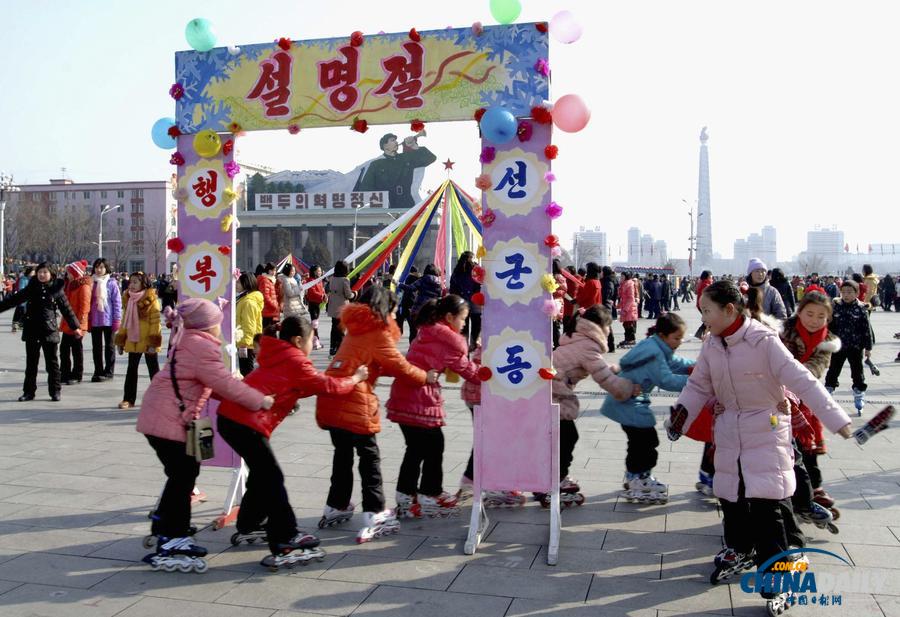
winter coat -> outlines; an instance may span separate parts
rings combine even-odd
[[[700,310],[700,299],[704,290],[713,282],[711,276],[710,278],[698,280],[696,290],[696,307]]]
[[[262,312],[264,305],[263,295],[258,291],[252,291],[239,296],[236,303],[236,327],[239,331],[235,345],[239,348],[253,348],[253,340],[256,334],[262,333]]]
[[[467,301],[470,312],[481,314],[482,311],[481,306],[474,304],[471,300],[474,293],[481,291],[481,285],[475,282],[472,278],[471,273],[465,273],[454,270],[450,280],[449,293],[458,295]]]
[[[369,379],[357,384],[349,394],[340,396],[328,394],[318,395],[316,403],[316,419],[319,426],[324,429],[334,428],[343,429],[359,435],[370,435],[380,432],[380,420],[377,397],[373,391],[378,378],[383,375],[404,379],[418,386],[425,385],[427,375],[425,371],[409,363],[397,349],[396,344],[401,335],[396,322],[390,317],[386,323],[366,305],[350,304],[343,309],[340,315],[341,323],[347,333],[337,353],[326,371],[327,376],[342,377],[352,376],[360,366],[365,365],[369,368]]]
[[[193,418],[194,411],[201,411],[211,394],[222,400],[232,400],[249,409],[260,409],[265,395],[235,378],[223,363],[221,341],[209,333],[200,330],[186,329],[176,348],[171,351],[169,363],[155,375],[144,395],[136,426],[137,432],[179,442],[186,442],[186,428]],[[185,413],[181,412],[170,374],[173,361],[180,393],[185,405]]]
[[[621,284],[619,288],[619,307],[618,305],[619,319],[622,322],[635,322],[638,320],[637,301],[637,288],[634,279],[625,279]]]
[[[480,365],[468,359],[468,345],[465,338],[443,323],[420,327],[416,338],[410,346],[406,359],[412,364],[426,371],[433,369],[440,371],[449,369],[468,382],[479,383],[477,373]],[[405,381],[395,380],[391,387],[389,399],[385,405],[388,419],[402,425],[430,428],[439,427],[445,425],[445,417],[441,386],[439,382],[422,387]]]
[[[310,305],[320,305],[327,300],[327,296],[323,282],[320,281],[306,289],[306,297]]]
[[[660,301],[662,298],[662,285],[659,281],[647,280],[644,286],[647,293],[648,298],[653,301]]]
[[[617,296],[617,283],[612,275],[602,277],[600,281],[602,304],[611,311],[616,306]]]
[[[262,294],[264,301],[262,312],[262,317],[265,318],[279,319],[281,311],[280,301],[276,289],[274,277],[266,274],[261,274],[257,280],[259,292]]]
[[[632,397],[633,383],[615,375],[601,355],[607,352],[607,337],[598,325],[588,320],[578,318],[573,334],[561,337],[559,346],[553,353],[553,365],[557,372],[552,381],[552,400],[560,405],[560,418],[564,420],[574,420],[578,418],[580,406],[575,391],[577,384],[588,376],[592,377],[602,388],[621,401]]]
[[[584,283],[576,293],[575,300],[579,307],[586,309],[598,304],[602,304],[602,297],[599,279],[585,279]]]
[[[563,315],[564,319],[571,317],[574,312],[575,304],[574,300],[580,287],[574,280],[566,277],[566,296],[564,296],[563,311]]]
[[[89,317],[91,305],[92,281],[91,276],[84,276],[75,280],[66,282],[65,287],[65,292],[67,300],[79,323],[79,328],[85,332],[88,332]],[[61,319],[59,329],[64,334],[71,335],[75,333],[68,325],[65,319]]]
[[[91,309],[89,319],[89,328],[100,327],[112,327],[117,330],[121,321],[122,310],[121,293],[119,285],[115,278],[110,275],[106,283],[107,289],[107,306],[106,310],[102,310],[99,305],[99,295],[98,288],[99,282],[94,282],[92,290],[91,305]]]
[[[793,291],[790,282],[784,280],[780,282],[772,285],[780,295],[787,315],[792,315],[795,311],[796,304]]]
[[[281,287],[280,296],[284,318],[294,316],[309,322],[309,313],[304,301],[304,293],[300,285],[294,277],[288,277],[282,274],[278,279]]]
[[[473,407],[481,404],[481,381],[474,381],[463,380],[461,387],[461,397],[468,407]],[[471,358],[474,363],[481,364],[483,350],[481,345],[478,343],[472,353]]]
[[[879,282],[879,277],[873,273],[866,276],[863,279],[867,288],[864,300],[866,303],[871,305],[873,296],[877,295],[877,291]]]
[[[354,382],[352,377],[330,377],[317,371],[307,356],[292,343],[265,335],[261,340],[261,347],[258,359],[259,367],[246,376],[243,383],[263,393],[275,397],[275,403],[270,410],[254,410],[246,408],[234,401],[223,401],[216,413],[244,425],[269,438],[274,430],[292,411],[298,399],[325,393],[338,396],[347,395],[353,390]]]
[[[443,294],[443,290],[440,278],[434,275],[424,275],[409,286],[404,285],[403,289],[408,292],[415,292],[415,297],[410,308],[410,315],[416,315],[420,308],[431,299],[440,299]]]
[[[343,308],[354,296],[349,280],[345,277],[332,277],[329,281],[327,286],[328,302],[326,309],[327,314],[333,318],[339,317]]]
[[[830,332],[840,339],[844,349],[871,350],[873,343],[868,310],[866,305],[858,300],[851,303],[845,303],[838,297],[834,302],[832,320],[829,328]]]
[[[23,331],[21,340],[36,342],[59,343],[60,339],[58,328],[60,313],[73,332],[79,328],[80,324],[64,293],[64,282],[60,280],[52,280],[47,283],[40,283],[35,275],[30,281],[26,288],[8,297],[0,303],[0,313],[26,302]]]
[[[711,335],[704,341],[695,367],[677,402],[688,410],[685,433],[710,398],[715,396],[726,410],[716,418],[714,429],[716,447],[714,490],[716,496],[735,503],[738,499],[739,474],[742,474],[746,498],[784,499],[793,495],[796,485],[793,467],[791,417],[778,411],[777,406],[784,398],[785,386],[814,409],[829,430],[836,432],[851,421],[849,417],[832,399],[819,381],[793,357],[780,341],[777,334],[765,325],[752,319],[746,319],[736,332],[725,338]],[[778,419],[775,428],[770,423],[770,416]]]
[[[149,348],[160,349],[162,345],[162,335],[160,321],[160,311],[156,293],[153,288],[148,288],[137,304],[138,310],[140,334],[140,340],[136,342],[128,340],[127,322],[128,300],[131,292],[126,291],[123,297],[123,303],[125,307],[125,313],[119,329],[115,336],[115,346],[123,348],[125,353],[146,353]]]
[[[815,351],[803,364],[813,375],[817,379],[822,379],[829,366],[831,355],[841,349],[841,339],[830,330],[824,341],[815,347]],[[796,329],[798,318],[794,316],[785,321],[780,332],[780,337],[782,342],[795,359],[801,359],[806,352],[805,344]]]
[[[784,303],[778,290],[771,286],[767,281],[760,285],[756,286],[763,294],[763,305],[762,309],[765,314],[773,316],[780,320],[785,320],[787,316]]]
[[[402,293],[402,295],[400,303],[403,314],[409,315],[415,300],[415,294],[411,287],[420,278],[418,274],[414,273],[409,273],[401,286],[399,283],[398,288]]]
[[[621,358],[619,376],[643,387],[643,395],[622,401],[616,401],[607,396],[601,407],[601,412],[609,418],[625,426],[648,428],[655,426],[656,420],[650,405],[649,393],[655,387],[669,391],[680,392],[687,382],[689,370],[693,367],[694,361],[676,356],[671,348],[656,334],[643,340]]]
[[[840,293],[837,284],[832,282],[825,286],[825,290],[826,294],[829,298],[834,299],[838,297]]]

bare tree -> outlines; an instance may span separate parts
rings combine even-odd
[[[165,245],[167,240],[165,219],[154,219],[145,228],[146,235],[145,239],[149,252],[153,259],[153,272],[157,274],[161,273],[160,264],[165,258],[166,249]],[[149,265],[146,269],[150,270]]]
[[[798,264],[806,276],[814,272],[825,272],[826,261],[824,257],[818,254],[807,254],[802,254],[798,261]]]

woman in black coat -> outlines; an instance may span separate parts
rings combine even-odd
[[[80,324],[64,293],[64,282],[56,278],[54,266],[45,262],[38,265],[34,276],[25,288],[0,303],[0,313],[27,302],[22,338],[26,345],[26,369],[22,395],[17,399],[21,402],[34,400],[37,387],[37,371],[41,352],[43,351],[48,378],[49,393],[52,401],[60,401],[61,379],[58,351],[60,337],[58,329],[60,312],[78,339],[83,336]]]
[[[770,285],[778,291],[782,298],[787,316],[791,316],[795,311],[796,302],[795,295],[790,283],[786,278],[782,270],[776,267],[772,269],[770,280]]]
[[[472,296],[481,290],[481,285],[474,281],[471,275],[476,264],[474,252],[465,251],[460,256],[456,266],[453,271],[450,280],[449,293],[459,295],[468,303],[469,313],[462,333],[467,339],[470,351],[474,350],[481,332],[482,307],[472,302]]]

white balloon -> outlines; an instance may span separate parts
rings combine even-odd
[[[241,48],[237,46],[233,45],[229,45],[227,49],[229,54],[233,56],[236,56],[240,54],[241,50]]]
[[[583,29],[581,25],[576,19],[573,13],[567,10],[563,10],[555,14],[551,19],[549,25],[551,35],[558,41],[565,44],[569,44],[573,43],[579,39],[583,33]]]

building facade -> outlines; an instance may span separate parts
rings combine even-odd
[[[592,230],[588,230],[582,226],[579,231],[574,233],[573,257],[576,264],[581,267],[590,260],[602,266],[609,264],[607,234],[596,227]]]

